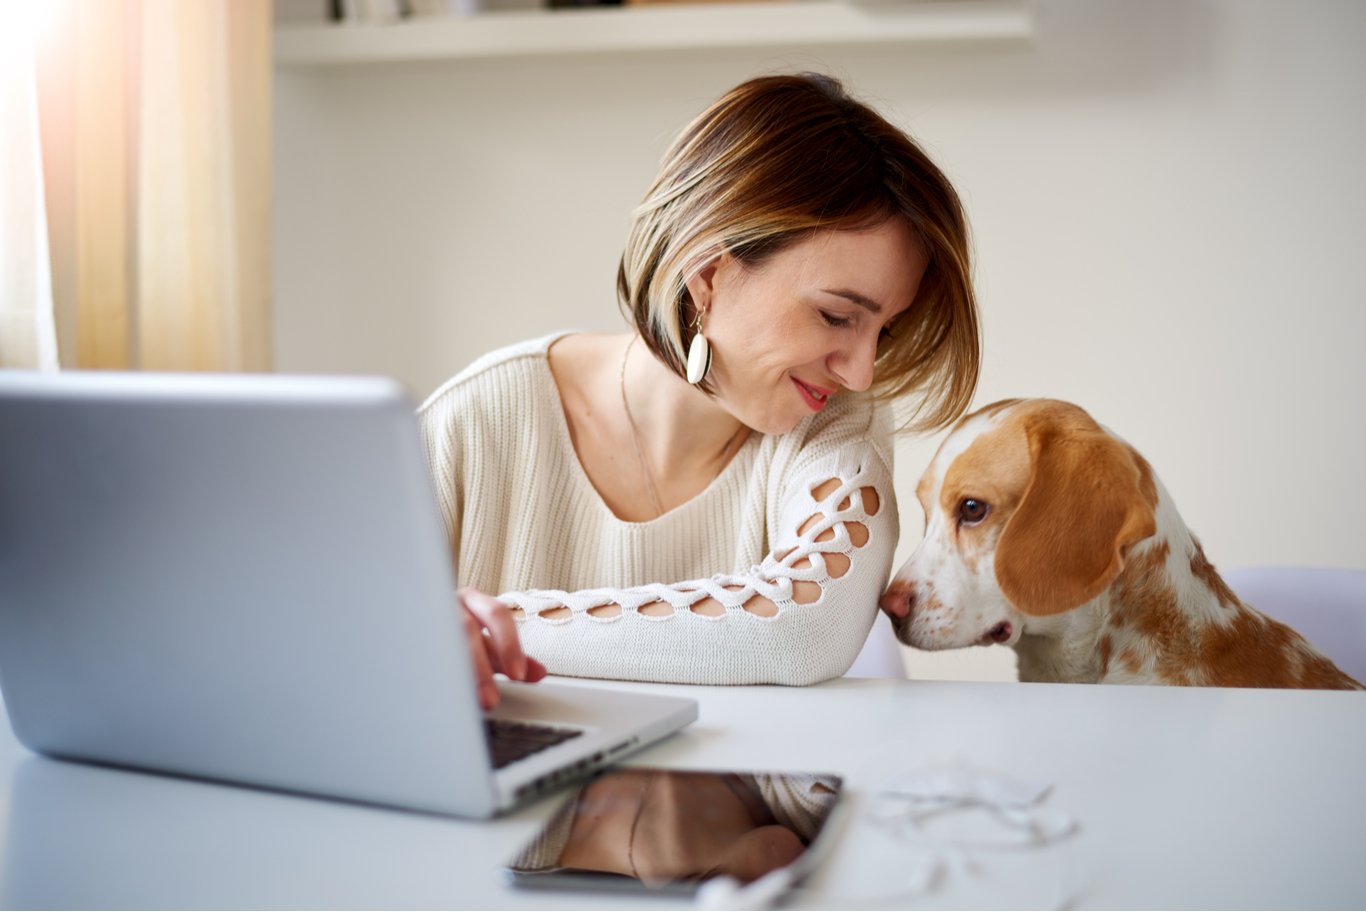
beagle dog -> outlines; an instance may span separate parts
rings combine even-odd
[[[1215,570],[1147,462],[1133,448],[1098,424],[1080,407],[1053,399],[998,401],[961,420],[942,445],[916,490],[927,517],[925,537],[880,600],[902,642],[929,651],[1002,643],[1017,651],[1020,681],[1333,689],[1366,689],[1291,628],[1242,603]]]

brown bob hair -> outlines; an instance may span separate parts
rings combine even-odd
[[[890,327],[891,337],[880,343],[875,361],[873,390],[882,400],[922,393],[908,428],[924,431],[947,426],[967,409],[978,383],[981,354],[978,311],[971,279],[969,230],[959,197],[943,174],[915,142],[866,105],[852,98],[836,79],[819,73],[758,77],[730,90],[684,129],[665,156],[659,174],[634,214],[618,273],[618,301],[651,351],[677,374],[684,377],[692,308],[686,285],[720,250],[727,250],[744,266],[753,267],[816,230],[868,228],[890,218],[903,218],[927,256],[929,262],[915,301]]]

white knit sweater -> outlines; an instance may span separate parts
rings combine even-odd
[[[826,407],[781,436],[752,434],[716,480],[696,498],[650,522],[638,523],[617,519],[591,485],[575,453],[546,353],[561,333],[487,354],[436,391],[419,410],[434,485],[447,527],[458,579],[526,611],[518,629],[525,650],[556,675],[698,684],[809,684],[841,675],[853,664],[875,619],[879,595],[887,580],[899,531],[892,477],[889,409],[853,393],[833,396]],[[803,605],[793,601],[793,580],[812,580],[821,585],[820,599]],[[741,607],[756,592],[779,606],[776,617],[761,617]],[[851,567],[837,579],[828,574],[823,552],[848,555]],[[693,613],[689,606],[710,595],[727,609],[717,617]],[[635,609],[661,600],[675,607],[671,617],[646,616]],[[861,487],[874,487],[881,503],[874,516],[865,511]],[[617,618],[592,617],[587,610],[606,603],[623,606]],[[868,531],[867,543],[856,547],[845,523],[862,523]],[[811,491],[833,477],[839,488],[818,504]],[[568,606],[572,617],[552,621],[538,612]],[[798,528],[817,512],[827,517],[799,536]],[[815,539],[833,528],[834,538],[817,544]],[[793,566],[809,556],[809,568]]]

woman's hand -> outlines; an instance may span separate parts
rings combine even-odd
[[[502,673],[512,680],[534,682],[546,677],[546,668],[538,661],[525,655],[521,648],[514,619],[508,606],[472,587],[463,587],[456,592],[471,651],[482,709],[493,709],[499,703],[499,694],[494,681],[494,673]]]

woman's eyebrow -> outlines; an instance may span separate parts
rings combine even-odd
[[[821,289],[826,293],[844,298],[874,314],[880,315],[884,309],[879,303],[854,291],[846,289]]]

